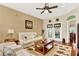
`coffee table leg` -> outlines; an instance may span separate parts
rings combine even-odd
[[[44,46],[43,48],[43,55],[44,53]]]

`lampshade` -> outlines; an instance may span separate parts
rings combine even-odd
[[[8,33],[14,33],[14,29],[8,29]]]

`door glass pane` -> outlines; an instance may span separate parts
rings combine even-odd
[[[60,38],[60,29],[61,28],[57,27],[55,29],[55,38]]]
[[[52,28],[48,28],[48,38],[52,38]]]

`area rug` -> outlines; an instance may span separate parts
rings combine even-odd
[[[36,51],[35,50],[34,45],[27,47],[26,50],[28,50],[29,53],[31,53],[36,56],[71,56],[71,47],[66,45],[58,44],[55,43],[54,48],[52,48],[49,52],[44,55]]]

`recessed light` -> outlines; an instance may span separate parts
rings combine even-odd
[[[62,7],[66,7],[66,5],[62,5]]]

